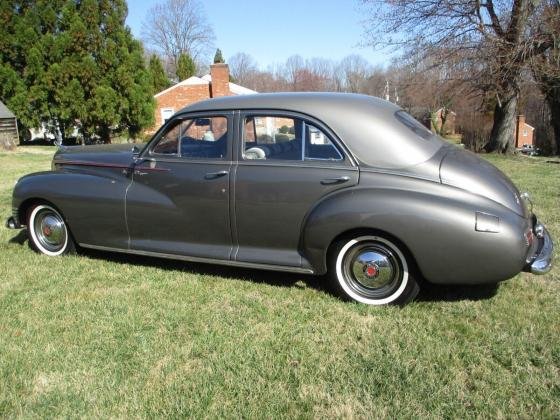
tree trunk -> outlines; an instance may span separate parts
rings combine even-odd
[[[515,152],[514,135],[517,109],[518,93],[514,92],[501,99],[496,105],[494,113],[494,120],[489,143],[486,148],[486,151],[510,154]]]
[[[111,132],[110,128],[106,125],[101,125],[99,132],[100,138],[101,136],[101,141],[105,144],[110,144],[111,142]]]
[[[551,117],[551,123],[553,127],[554,135],[555,150],[553,151],[556,155],[560,155],[560,87],[553,90],[552,94],[547,95],[547,101],[550,109]]]

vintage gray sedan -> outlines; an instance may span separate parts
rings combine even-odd
[[[263,94],[215,99],[191,105],[172,116],[142,150],[130,150],[130,146],[62,147],[54,157],[51,171],[28,175],[18,180],[13,193],[13,215],[6,224],[14,229],[26,224],[32,247],[49,256],[65,254],[78,247],[209,263],[321,275],[326,274],[336,291],[344,297],[368,304],[406,303],[417,296],[420,278],[438,284],[472,284],[497,283],[525,270],[539,275],[550,270],[553,245],[548,232],[532,213],[528,194],[520,194],[510,180],[492,165],[470,153],[447,144],[394,104],[360,94]]]

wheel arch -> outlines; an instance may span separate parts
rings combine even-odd
[[[29,216],[29,211],[37,205],[42,204],[48,205],[52,207],[60,213],[65,220],[64,214],[56,204],[49,200],[38,196],[34,196],[25,199],[19,204],[18,209],[18,213],[19,221],[21,225],[27,225],[27,221]]]
[[[329,259],[333,256],[336,246],[339,242],[361,236],[378,236],[388,240],[394,243],[406,257],[410,267],[409,268],[413,275],[422,274],[417,263],[416,258],[408,246],[400,238],[389,232],[382,229],[369,227],[362,227],[358,228],[352,228],[340,233],[332,239],[325,251],[324,258],[325,270],[327,266]]]

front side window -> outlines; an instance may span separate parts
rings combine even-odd
[[[314,125],[302,119],[291,117],[259,115],[244,118],[243,149],[243,160],[277,160],[294,161],[323,160],[338,161],[344,159],[327,134]]]
[[[205,158],[218,159],[224,159],[227,154],[227,144],[228,138],[227,121],[226,117],[219,116],[217,117],[201,117],[189,119],[178,120],[166,130],[152,150],[152,154],[156,154],[177,155],[181,157],[195,159]]]

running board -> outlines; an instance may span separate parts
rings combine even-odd
[[[265,270],[287,272],[305,274],[314,274],[314,270],[307,268],[286,266],[282,266],[263,264],[237,261],[206,258],[153,252],[140,250],[124,249],[101,246],[79,243],[80,247],[96,250],[144,256],[191,262],[197,263],[214,264],[244,268],[249,268]]]

